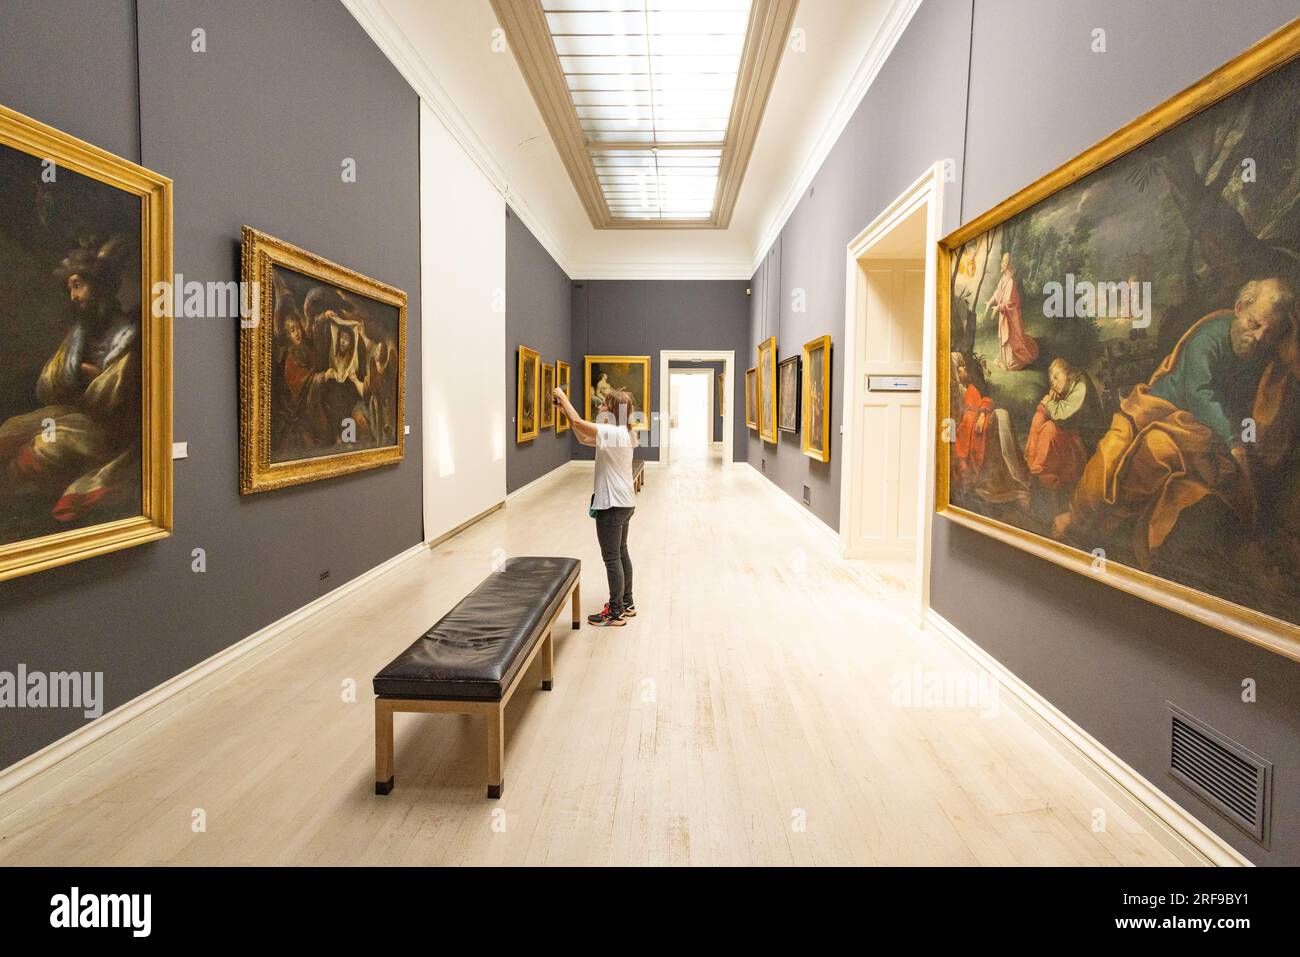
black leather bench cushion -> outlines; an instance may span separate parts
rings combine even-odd
[[[522,557],[507,560],[427,632],[373,678],[374,693],[382,697],[449,699],[501,699],[529,651],[556,613],[581,569],[577,559],[546,557]]]

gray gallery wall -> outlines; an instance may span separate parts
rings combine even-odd
[[[555,433],[554,429],[540,429],[538,437],[523,443],[516,443],[517,375],[517,352],[522,344],[540,353],[540,363],[551,365],[559,358],[571,365],[571,391],[575,398],[581,395],[581,355],[575,362],[571,345],[571,287],[569,278],[522,221],[506,208],[506,318],[507,492],[513,492],[568,462],[571,454],[571,441],[568,435]]]
[[[175,327],[175,439],[189,443],[189,458],[175,463],[175,533],[169,539],[0,584],[0,669],[104,671],[107,708],[123,703],[421,541],[419,131],[418,98],[341,4],[294,0],[256,5],[188,0],[106,0],[7,0],[0,8],[0,102],[155,169],[175,180],[175,269],[189,280],[237,280],[240,227],[247,223],[408,291],[407,456],[400,465],[256,496],[238,495],[238,334],[231,319],[177,319]],[[24,710],[5,713],[0,766],[8,765],[83,724],[80,711]],[[357,182],[343,183],[340,164],[346,157],[357,160]],[[207,573],[190,571],[194,548],[206,550]],[[194,29],[206,31],[207,53],[191,52]]]
[[[742,280],[586,280],[572,284],[572,343],[577,362],[574,369],[575,392],[581,394],[584,355],[649,355],[651,359],[651,414],[657,419],[659,406],[659,353],[663,350],[723,350],[736,352],[738,386],[735,390],[736,409],[733,415],[735,458],[743,462],[745,448],[743,398],[743,374],[749,349],[749,298],[744,293],[749,284]],[[658,462],[660,449],[646,445],[636,451],[636,457]],[[591,459],[593,451],[572,441],[574,459]]]
[[[960,177],[966,109],[963,93],[966,84],[971,21],[970,0],[925,0],[751,280],[754,290],[746,368],[756,365],[756,345],[771,335],[777,338],[778,360],[801,352],[803,343],[826,334],[832,335],[831,411],[831,461],[824,463],[802,454],[799,434],[778,433],[777,443],[764,443],[756,431],[747,430],[747,461],[798,502],[806,484],[811,513],[833,528],[839,528],[841,444],[846,245],[938,159],[951,159]],[[957,226],[958,203],[953,195],[945,210],[946,229]]]
[[[957,175],[945,192],[945,232],[970,220],[1194,81],[1296,15],[1295,0],[1258,0],[1249,4],[1222,4],[1214,0],[1096,0],[1085,5],[1066,0],[925,0],[753,281],[756,288],[749,347],[776,333],[782,357],[814,334],[831,333],[837,345],[844,341],[844,246],[933,161],[952,158]],[[1258,863],[1300,865],[1300,665],[940,519],[933,532],[932,606],[1123,759]],[[1275,763],[1271,846],[1266,851],[1223,820],[1168,775],[1168,701],[1178,705]],[[798,447],[763,445],[751,432],[749,462],[767,456],[767,475],[796,499],[805,481],[812,486],[814,514],[837,526],[840,463],[834,458],[826,475],[797,458]],[[839,386],[834,387],[832,452],[837,452],[841,416]],[[792,313],[790,292],[806,289],[808,313]],[[1107,30],[1107,53],[1091,52],[1092,29]],[[1242,702],[1242,681],[1258,681],[1258,701]]]
[[[669,370],[694,370],[708,368],[714,373],[714,378],[711,383],[713,397],[711,401],[713,411],[710,430],[711,441],[718,443],[723,442],[723,426],[724,422],[721,411],[718,407],[719,400],[717,396],[717,376],[725,374],[725,363],[718,361],[669,360]]]

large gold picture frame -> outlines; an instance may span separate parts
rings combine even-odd
[[[1300,660],[1300,626],[1117,560],[1099,560],[1096,554],[954,504],[952,483],[954,427],[951,417],[953,307],[952,288],[955,258],[964,246],[1143,146],[1158,139],[1209,108],[1295,60],[1300,53],[1300,21],[1295,21],[1263,40],[1176,96],[1136,119],[1076,157],[941,240],[938,252],[937,287],[937,358],[936,512],[949,520],[1192,619],[1295,660]]]
[[[556,410],[552,395],[556,381],[556,372],[554,364],[542,364],[540,371],[539,401],[540,417],[540,428],[545,429],[553,429],[556,424],[555,416]]]
[[[172,284],[173,262],[172,180],[10,109],[0,106],[0,145],[31,155],[34,169],[69,170],[138,198],[140,205],[140,424],[141,503],[138,515],[15,541],[0,547],[0,582],[164,538],[171,534],[173,499],[172,464]]]
[[[518,348],[517,361],[516,439],[518,443],[534,440],[539,434],[540,430],[540,359],[537,351],[522,345]]]
[[[774,444],[777,442],[777,342],[774,336],[760,342],[757,348],[758,390],[758,430],[763,441]]]
[[[633,425],[635,431],[649,430],[651,417],[650,356],[602,355],[587,355],[584,362],[584,416],[589,421],[594,421],[593,415],[600,410],[593,407],[593,397],[599,393],[603,383],[630,391],[634,399]]]
[[[759,429],[758,396],[758,370],[756,366],[745,371],[745,394],[746,424],[748,428],[755,431]]]
[[[830,462],[830,392],[832,339],[828,334],[809,341],[802,346],[801,359],[802,394],[801,399],[801,447],[804,454],[820,462]]]
[[[247,291],[247,315],[241,319],[240,354],[240,494],[253,494],[311,482],[400,462],[404,456],[407,293],[246,225],[242,231],[242,278]],[[276,268],[294,273],[355,304],[367,300],[396,310],[395,405],[391,444],[278,462],[272,462],[272,382],[276,348]]]
[[[571,386],[571,366],[562,360],[556,360],[556,386],[572,399]],[[555,430],[557,435],[567,432],[570,428],[571,424],[569,419],[561,407],[555,406]],[[549,397],[545,397],[544,401],[549,401]]]

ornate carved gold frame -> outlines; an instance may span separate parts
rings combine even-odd
[[[832,338],[827,334],[804,343],[801,354],[801,390],[801,444],[804,454],[818,461],[830,462],[830,386]],[[812,415],[813,411],[812,392],[812,365],[809,359],[811,353],[818,349],[824,350],[821,375],[822,399],[822,426],[820,436],[820,450],[813,445]]]
[[[251,494],[324,479],[399,462],[404,456],[405,424],[407,293],[337,264],[246,225],[242,231],[242,279],[252,296],[250,315],[241,320],[240,355],[240,494]],[[394,306],[399,310],[398,374],[396,445],[274,464],[270,463],[271,378],[273,355],[274,284],[271,270],[277,265],[296,271],[342,290]]]
[[[591,367],[593,363],[617,363],[640,364],[642,368],[644,401],[648,408],[634,410],[645,418],[634,426],[635,431],[648,430],[651,412],[649,407],[652,402],[650,386],[650,356],[587,355],[584,364],[584,384],[585,388],[584,407],[584,417],[589,421],[594,421],[591,406]]]
[[[1094,572],[1094,556],[1064,544],[956,507],[949,499],[950,451],[941,425],[949,413],[944,406],[949,396],[949,351],[951,311],[949,287],[952,254],[964,244],[1159,135],[1300,55],[1300,23],[1298,19],[1267,37],[1197,83],[1123,127],[1073,159],[941,240],[937,260],[937,357],[936,512],[943,517],[1069,569],[1093,578],[1300,662],[1300,626],[1273,617],[1134,568],[1107,560],[1104,572]]]
[[[757,408],[758,430],[763,441],[774,444],[777,442],[777,418],[776,405],[777,401],[776,360],[777,349],[776,338],[773,336],[759,343],[757,350],[757,366],[758,371],[757,392]],[[769,423],[764,420],[764,387],[771,387],[773,396],[773,421]]]
[[[571,398],[571,366],[562,360],[556,360],[556,386],[561,389]],[[570,420],[560,407],[555,408],[555,429],[557,435],[568,431],[571,425]]]
[[[745,389],[746,423],[747,427],[752,430],[757,430],[759,426],[758,419],[758,407],[759,401],[757,377],[759,373],[756,366],[745,371]],[[753,400],[751,406],[751,395]]]
[[[171,533],[173,497],[172,470],[172,296],[156,297],[152,291],[158,282],[172,288],[172,180],[0,105],[0,143],[137,196],[141,203],[141,238],[142,503],[141,515],[0,546],[0,581],[10,579],[163,538]],[[156,298],[166,300],[162,316],[153,316],[152,303]]]
[[[516,405],[516,442],[521,443],[536,438],[540,431],[541,410],[539,405],[540,383],[540,362],[539,353],[525,346],[519,346],[517,362]],[[533,365],[533,405],[535,416],[532,430],[524,431],[524,399],[523,386],[525,365],[529,363]]]

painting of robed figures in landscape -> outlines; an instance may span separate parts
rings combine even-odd
[[[1284,62],[1275,49],[1270,73],[1259,68],[1232,94],[1195,113],[1192,89],[1161,132],[1062,188],[1036,197],[1002,222],[974,223],[945,243],[947,290],[941,298],[941,465],[940,509],[958,520],[1251,640],[1287,642],[1300,618],[1300,346],[1295,295],[1300,288],[1300,61]]]

